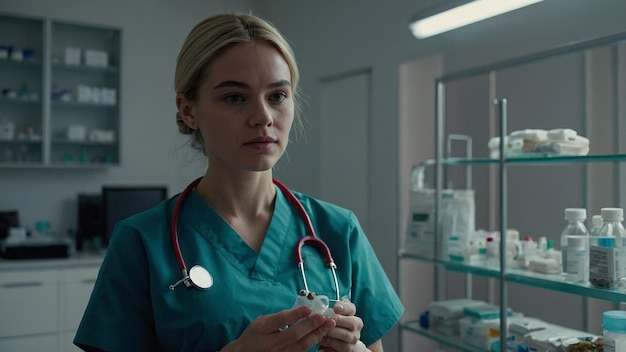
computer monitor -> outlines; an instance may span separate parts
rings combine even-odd
[[[102,186],[102,211],[104,227],[105,232],[102,241],[105,246],[107,245],[112,233],[114,226],[120,221],[130,216],[146,210],[156,205],[167,198],[167,186]]]
[[[83,250],[83,246],[86,242],[93,241],[94,238],[98,237],[102,238],[104,234],[104,223],[102,217],[102,199],[101,194],[82,194],[78,194],[78,204],[77,208],[78,212],[77,216],[78,220],[76,236],[76,250],[80,251]]]

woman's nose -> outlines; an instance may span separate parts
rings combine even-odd
[[[261,101],[256,104],[254,104],[251,113],[250,118],[250,122],[251,126],[272,126],[273,122],[272,110],[268,103],[264,101]]]

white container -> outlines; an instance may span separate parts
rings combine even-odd
[[[506,253],[507,267],[512,268],[518,268],[520,267],[518,262],[523,252],[522,245],[519,239],[519,230],[509,229],[507,232]]]
[[[585,208],[567,208],[565,211],[565,218],[568,222],[566,228],[562,231],[561,236],[562,271],[565,276],[566,280],[573,282],[587,282],[589,279],[589,256],[588,252],[589,240],[588,238],[589,234],[586,227],[583,222],[586,218],[587,213]]]
[[[601,215],[594,215],[592,218],[592,225],[590,229],[589,230],[590,235],[597,235],[603,224],[603,220]]]
[[[100,50],[86,49],[84,53],[84,61],[86,66],[99,67],[108,67],[108,53]]]
[[[0,122],[0,140],[7,141],[13,140],[15,137],[15,127],[13,123],[5,119],[1,119]]]
[[[599,232],[595,235],[590,237],[590,260],[589,281],[593,286],[605,288],[613,288],[617,286],[625,274],[626,254],[626,249],[624,246],[624,238],[626,238],[626,231],[621,223],[623,220],[623,209],[619,208],[601,208],[601,215],[604,222]]]
[[[81,64],[81,54],[82,50],[80,48],[72,47],[66,47],[65,50],[65,64],[68,65],[76,66]]]
[[[500,261],[499,263],[500,241],[494,236],[488,236],[486,243],[486,253],[485,258],[486,262],[486,266],[493,267],[499,267]]]
[[[602,320],[604,341],[604,352],[626,352],[626,311],[616,310],[603,312]]]

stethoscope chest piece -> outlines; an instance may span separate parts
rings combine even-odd
[[[189,278],[192,284],[197,287],[203,289],[211,288],[213,284],[213,280],[212,276],[206,269],[199,265],[194,265],[189,272]]]
[[[213,284],[213,280],[212,276],[206,269],[199,265],[194,265],[189,271],[188,273],[186,269],[182,269],[183,277],[175,283],[169,286],[169,289],[173,291],[179,284],[183,283],[187,287],[193,286],[200,289],[206,289],[210,288]]]

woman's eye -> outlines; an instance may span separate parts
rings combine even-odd
[[[275,93],[270,96],[270,100],[273,101],[277,102],[281,102],[285,100],[287,96],[284,92],[279,92]]]
[[[230,94],[232,95],[228,95],[223,98],[227,103],[236,104],[240,103],[244,101],[244,99],[241,95],[237,94]]]

